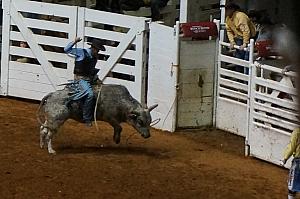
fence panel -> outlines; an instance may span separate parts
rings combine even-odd
[[[250,146],[250,155],[257,157],[276,164],[280,164],[280,160],[282,160],[284,148],[285,148],[289,141],[291,132],[297,127],[299,127],[297,96],[295,85],[295,74],[291,72],[283,75],[281,69],[266,65],[262,65],[256,62],[253,66],[252,83],[251,88],[252,86],[250,109],[250,125],[248,142]]]
[[[234,57],[227,55],[222,52],[224,47],[228,47],[230,44],[221,41],[224,39],[220,37],[219,48],[218,63],[217,67],[218,74],[217,81],[216,112],[215,114],[216,118],[216,127],[223,130],[245,137],[247,136],[248,130],[248,118],[250,90],[250,78],[251,68],[250,66],[253,61],[253,54],[254,42],[252,39],[249,48],[244,50],[249,51],[250,55],[250,61],[238,59]],[[243,71],[238,71],[237,67],[243,68]],[[239,45],[234,47],[238,49]]]
[[[23,0],[3,1],[3,6],[5,13],[3,25],[3,36],[1,72],[1,94],[40,100],[47,93],[62,88],[57,85],[64,83],[73,78],[74,58],[66,54],[63,49],[65,46],[77,36],[83,38],[82,42],[78,43],[75,47],[88,48],[87,42],[95,38],[99,38],[106,41],[106,51],[101,53],[96,67],[102,68],[98,75],[106,83],[121,84],[127,87],[132,95],[141,102],[145,103],[145,94],[146,86],[145,82],[146,72],[146,49],[148,45],[146,37],[148,28],[147,23],[148,19],[139,17],[135,17],[77,7]],[[21,42],[28,42],[28,47],[20,46]]]
[[[98,74],[100,79],[105,81],[103,82],[107,84],[121,84],[127,87],[132,96],[139,100],[141,102],[145,103],[145,97],[146,87],[145,83],[146,73],[146,50],[148,45],[146,37],[148,29],[147,24],[148,19],[141,17],[135,17],[93,10],[86,8],[79,8],[78,18],[79,22],[78,28],[78,34],[83,36],[83,41],[80,45],[85,48],[88,47],[87,42],[93,39],[103,39],[106,43],[106,51],[100,51],[100,58],[96,66],[97,68],[101,69]]]
[[[2,39],[3,41],[2,52],[1,69],[1,95],[7,95],[35,99],[41,99],[47,93],[55,90],[61,88],[57,85],[72,78],[72,69],[74,64],[74,60],[63,52],[63,47],[69,42],[69,38],[75,38],[77,25],[76,23],[77,11],[76,7],[50,4],[31,1],[19,0],[21,1],[3,1],[5,14],[4,18],[3,35]]]
[[[153,22],[150,25],[150,34],[149,57],[148,82],[148,92],[147,101],[148,107],[158,103],[158,107],[151,112],[152,118],[155,119],[159,119],[159,122],[153,127],[160,129],[169,131],[174,132],[176,128],[177,95],[176,84],[177,86],[178,70],[178,64],[179,36],[179,24],[178,22],[174,28]]]

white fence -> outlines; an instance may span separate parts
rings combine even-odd
[[[74,58],[67,56],[62,49],[77,36],[83,38],[82,42],[78,43],[76,47],[87,47],[87,40],[95,38],[100,38],[106,41],[106,51],[101,52],[97,65],[101,70],[98,75],[106,83],[112,83],[125,85],[134,97],[143,103],[145,100],[145,92],[146,44],[147,19],[92,10],[85,8],[36,2],[32,1],[19,0],[17,1],[3,1],[4,14],[2,55],[1,80],[1,94],[5,95],[21,97],[33,99],[39,99],[47,93],[59,88],[57,85],[65,82],[69,79],[73,79]],[[20,41],[26,41],[30,48],[22,48],[18,45]],[[26,63],[21,63],[16,60],[19,57],[27,58]],[[108,73],[112,74],[111,77],[106,77]],[[116,31],[117,28],[122,31]]]
[[[97,66],[101,69],[98,75],[100,79],[109,84],[121,84],[127,87],[127,88],[132,95],[141,102],[145,102],[145,95],[146,89],[145,84],[146,62],[146,51],[147,45],[146,36],[148,29],[146,21],[149,19],[129,16],[106,12],[102,12],[95,10],[84,8],[79,8],[78,13],[78,20],[81,24],[77,27],[79,32],[77,34],[87,38],[100,38],[106,40],[109,45],[106,46],[106,51],[100,53],[104,55],[103,59],[98,61]],[[108,30],[102,29],[108,24],[114,30]],[[108,73],[112,73],[112,77],[107,77]],[[86,48],[88,47],[85,42],[83,47]]]
[[[44,50],[43,47],[55,47],[59,49],[63,48],[68,42],[70,38],[74,38],[76,33],[76,9],[71,7],[59,6],[57,8],[50,4],[46,6],[43,4],[35,2],[15,1],[3,1],[4,14],[2,34],[2,46],[1,69],[1,95],[17,96],[34,99],[39,99],[48,92],[58,88],[58,84],[65,81],[71,77],[68,72],[73,64],[71,59],[66,54],[49,50]],[[41,14],[48,16],[57,16],[65,19],[65,23],[60,23],[48,20],[36,19]],[[57,38],[41,34],[42,31],[55,31],[63,36]],[[20,41],[27,41],[30,48],[22,48],[18,45]],[[29,60],[25,63],[21,63],[16,61],[20,56]],[[52,63],[59,63],[60,67],[54,67]],[[38,34],[34,34],[31,30],[35,30]]]
[[[297,92],[295,86],[295,80],[296,74],[292,72],[282,75],[281,69],[266,65],[262,65],[256,62],[252,66],[251,88],[250,109],[250,127],[247,138],[250,149],[250,155],[278,164],[279,164],[282,159],[282,154],[290,139],[290,133],[297,127],[299,127],[298,109],[297,102]]]
[[[216,97],[217,103],[215,108],[216,112],[215,114],[216,120],[216,127],[220,129],[234,133],[245,137],[248,131],[248,115],[250,92],[250,77],[249,73],[251,72],[250,67],[253,62],[253,58],[248,61],[239,59],[222,53],[225,52],[224,47],[228,47],[230,45],[228,43],[222,42],[223,38],[220,38],[219,47],[219,51],[217,69],[218,72],[216,86],[217,84],[217,92]],[[252,39],[249,46],[250,47],[245,50],[249,51],[249,57],[253,57],[253,52],[254,44]],[[244,67],[246,72],[239,72],[235,71],[235,66]],[[235,50],[239,48],[239,46],[235,46]]]
[[[96,67],[100,69],[99,76],[106,84],[120,84],[126,86],[131,94],[144,105],[148,100],[148,106],[158,102],[159,106],[153,113],[153,118],[161,121],[154,127],[170,131],[175,131],[176,106],[169,107],[166,102],[176,102],[176,94],[179,28],[178,24],[173,28],[158,24],[145,18],[98,11],[90,9],[73,6],[60,5],[23,0],[12,0],[3,2],[4,17],[3,26],[0,95],[11,96],[39,100],[48,93],[60,88],[59,84],[64,83],[73,78],[74,58],[65,54],[63,48],[77,36],[84,39],[76,47],[84,48],[88,47],[87,42],[92,39],[99,38],[106,41],[106,51],[101,51]],[[161,86],[167,88],[169,95],[160,95]],[[20,47],[20,41],[28,42],[28,48]],[[148,79],[148,71],[152,72]],[[165,77],[168,81],[160,81]],[[156,87],[159,81],[160,87]]]
[[[160,119],[158,123],[154,126],[157,128],[174,132],[176,128],[177,95],[177,91],[176,88],[178,75],[179,57],[179,24],[178,22],[174,28],[155,23],[150,23],[150,36],[149,57],[152,59],[149,59],[148,82],[149,82],[148,89],[148,98],[147,102],[149,105],[154,104],[159,104],[159,106],[151,112],[152,117]]]
[[[246,155],[250,155],[277,164],[282,160],[283,151],[289,141],[292,130],[299,126],[298,110],[297,103],[297,95],[295,85],[295,73],[291,72],[282,75],[282,69],[275,67],[261,64],[253,61],[254,42],[251,40],[249,48],[244,50],[249,50],[249,61],[242,60],[223,54],[228,50],[223,50],[223,46],[228,46],[231,44],[223,42],[222,32],[218,48],[219,52],[217,67],[217,89],[215,114],[216,122],[216,127],[244,137],[245,137],[245,151]],[[244,66],[246,70],[238,73],[233,67]],[[236,45],[235,48],[240,48]]]

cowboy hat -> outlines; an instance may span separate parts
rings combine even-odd
[[[92,46],[90,47],[93,47],[99,50],[103,51],[107,50],[106,49],[103,44],[104,42],[98,39],[93,39],[92,41],[87,43],[88,44]]]

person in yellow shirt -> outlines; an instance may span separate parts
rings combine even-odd
[[[282,160],[283,166],[292,155],[294,158],[292,162],[292,165],[289,172],[288,185],[288,199],[294,199],[295,196],[297,192],[300,192],[300,128],[296,128],[292,133],[291,135],[290,142],[286,148],[284,152],[284,159]]]
[[[228,39],[230,43],[230,48],[233,49],[233,46],[236,45],[240,46],[240,49],[235,51],[235,57],[241,59],[245,60],[249,60],[249,53],[241,49],[243,49],[247,47],[250,41],[250,38],[254,38],[256,34],[255,26],[253,23],[246,14],[240,11],[239,12],[239,8],[238,4],[230,3],[226,5],[226,22],[225,20],[226,26],[226,30]],[[239,66],[235,69],[239,72],[244,72],[243,67]]]

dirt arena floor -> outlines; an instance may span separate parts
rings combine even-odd
[[[152,130],[152,137],[146,140],[137,134],[131,136],[134,131],[131,127],[124,125],[121,144],[116,146],[112,141],[112,127],[99,121],[100,133],[94,128],[89,128],[73,121],[68,121],[54,139],[54,147],[58,154],[54,156],[48,155],[46,150],[39,149],[39,131],[35,114],[38,105],[35,103],[1,97],[0,102],[0,198],[29,199],[58,199],[62,198],[81,199],[103,199],[146,199],[150,198],[165,199],[278,199],[287,198],[286,183],[288,171],[284,169],[253,158],[244,157],[243,138],[216,130],[200,131],[180,131],[173,134]]]

